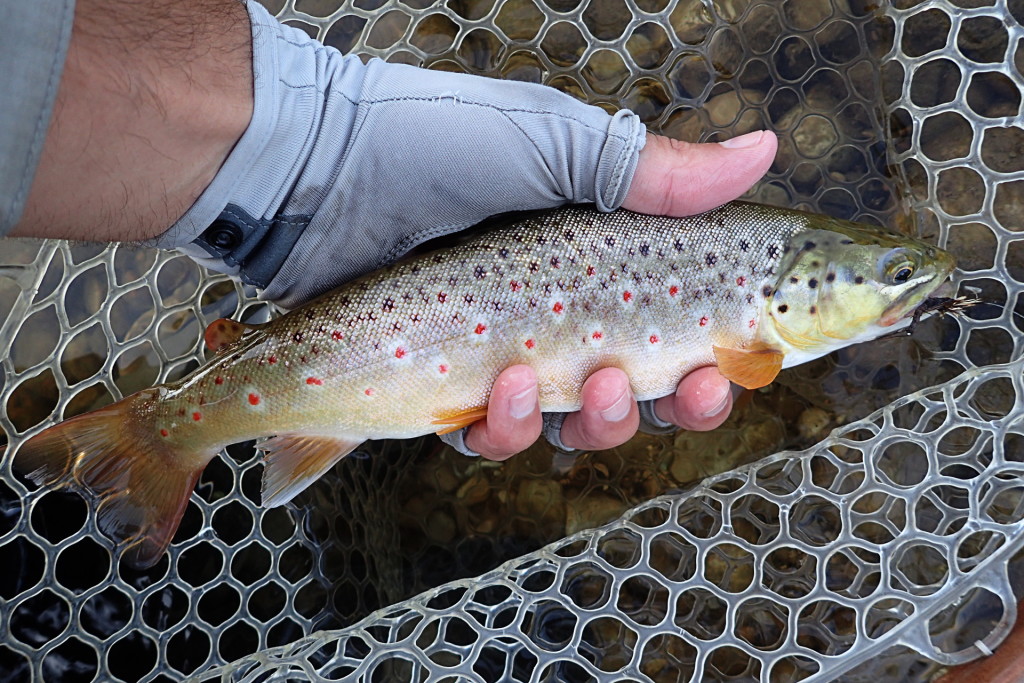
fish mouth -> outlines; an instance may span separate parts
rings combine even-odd
[[[949,307],[948,303],[939,304],[940,301],[948,302],[955,301],[956,287],[952,282],[945,278],[937,284],[935,279],[927,280],[910,289],[900,300],[895,302],[884,311],[879,323],[883,327],[888,327],[908,318],[912,318],[916,321],[926,314],[937,311],[941,312]]]

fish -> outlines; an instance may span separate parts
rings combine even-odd
[[[577,411],[584,379],[603,367],[621,367],[639,401],[669,395],[688,371],[715,364],[726,378],[748,389],[768,385],[782,369],[917,323],[919,307],[947,295],[955,258],[936,246],[874,226],[758,204],[733,202],[694,217],[671,218],[570,206],[476,235],[455,246],[414,256],[352,281],[268,323],[256,325],[221,319],[208,326],[204,341],[217,351],[207,364],[179,380],[144,390],[94,411],[65,420],[29,438],[17,449],[13,466],[34,483],[80,490],[95,505],[101,531],[113,538],[129,563],[142,568],[154,565],[168,546],[203,469],[227,444],[264,437],[263,506],[282,506],[367,439],[407,438],[459,429],[485,417],[491,385],[502,370],[516,364],[530,364],[538,376],[540,408],[547,412]]]

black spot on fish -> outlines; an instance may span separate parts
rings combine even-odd
[[[614,237],[609,236],[605,238],[605,242],[608,247],[614,247],[615,243],[615,241]]]
[[[529,266],[529,271],[532,272],[537,272],[539,269],[539,264],[536,262],[531,262]]]
[[[842,245],[850,245],[854,244],[854,241],[849,239],[844,239],[840,241],[841,246]]]
[[[645,256],[645,257],[649,255],[650,248],[648,244],[642,244],[639,248],[641,255]]]
[[[678,251],[682,251],[684,247],[682,240],[676,239],[673,244],[674,248]]]
[[[487,274],[485,269],[481,266],[476,266],[474,270],[474,274],[475,278],[480,279],[484,278]]]
[[[740,240],[739,245],[741,250],[745,252],[749,251],[749,242],[745,240]]]
[[[306,319],[310,321],[314,319],[316,313],[312,310],[307,310],[306,309],[305,314]]]
[[[295,332],[293,335],[293,340],[298,343],[302,341],[303,337],[302,333],[300,332]]]
[[[573,231],[571,230],[566,230],[563,235],[566,242],[571,242],[573,241],[575,236]]]
[[[641,274],[637,272],[633,272],[633,278],[636,284],[642,284],[643,278]]]
[[[809,251],[813,249],[817,246],[815,242],[809,240],[804,242],[803,249],[805,251]]]
[[[550,259],[550,263],[553,268],[559,268],[561,262],[559,258],[560,257],[554,256]]]
[[[464,296],[464,300],[466,304],[472,304],[474,301],[474,296],[471,294],[467,294]]]
[[[418,313],[414,313],[410,318],[413,323],[417,323],[421,322],[422,318],[421,317]]]
[[[747,294],[746,296],[746,300],[748,304],[752,304],[753,303],[754,295],[752,294]]]
[[[724,272],[719,272],[719,278],[721,283],[725,283],[727,278]]]
[[[864,280],[865,279],[861,276],[856,276],[854,280],[855,284],[863,284]]]
[[[812,315],[816,314],[816,306],[811,306],[809,309],[809,313]]]
[[[765,285],[762,290],[762,295],[766,298],[771,296],[773,292],[772,287],[768,285]]]
[[[784,313],[788,311],[788,307],[785,303],[777,307],[777,309],[779,313]]]
[[[494,310],[497,311],[502,311],[503,309],[503,305],[501,301],[491,301]]]
[[[772,244],[767,246],[767,255],[770,259],[774,259],[778,258],[779,254],[779,249],[778,245]]]
[[[395,303],[393,299],[389,297],[390,298],[386,298],[382,304],[382,310],[386,312],[391,312],[394,308],[394,303]]]
[[[811,262],[811,264],[812,268],[816,268],[820,267],[820,262],[816,260],[815,260]]]
[[[713,266],[717,262],[717,258],[716,254],[712,252],[708,252],[705,256],[705,261],[707,266]]]
[[[402,295],[403,301],[408,302],[412,301],[413,297],[411,293],[410,292],[406,292]]]
[[[818,280],[814,278],[811,278],[808,283],[809,288],[814,289],[816,288],[818,284]]]
[[[792,283],[797,283],[799,280],[799,278],[795,276],[791,276],[789,280]]]
[[[834,281],[836,277],[836,273],[828,273],[826,277],[826,281],[830,283]]]
[[[503,247],[498,250],[498,253],[499,257],[504,259],[508,257],[509,253],[509,249]]]

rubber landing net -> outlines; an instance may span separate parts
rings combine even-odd
[[[252,442],[230,447],[205,472],[167,557],[145,573],[114,562],[92,512],[76,494],[27,488],[3,461],[0,482],[0,681],[162,681],[427,680],[921,680],[994,649],[1016,620],[1024,513],[1024,424],[1019,293],[1023,292],[1024,138],[1021,127],[1022,3],[944,2],[613,0],[464,0],[460,2],[295,0],[268,3],[280,18],[347,52],[436,68],[546,83],[603,107],[632,107],[652,130],[687,140],[720,139],[768,126],[780,134],[780,156],[753,199],[901,227],[947,246],[959,257],[961,285],[987,302],[965,316],[927,322],[914,338],[869,344],[790,371],[717,435],[639,437],[626,447],[562,463],[541,446],[501,467],[456,456],[432,439],[369,444],[285,509],[258,507],[260,467]],[[127,248],[6,239],[0,259],[0,423],[11,448],[51,423],[198,367],[205,324],[222,315],[257,320],[274,313],[251,292],[174,254]]]

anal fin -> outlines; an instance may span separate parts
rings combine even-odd
[[[717,363],[719,371],[725,378],[747,389],[756,389],[770,384],[781,370],[784,356],[781,352],[767,348],[736,349],[714,346],[713,350]]]
[[[487,406],[483,407],[466,410],[448,417],[433,420],[432,424],[443,426],[435,432],[439,435],[450,433],[468,426],[487,417]]]
[[[262,507],[275,507],[287,503],[321,476],[336,463],[361,444],[363,440],[351,441],[338,438],[283,434],[269,439],[259,446],[265,453],[265,465],[262,487]]]

